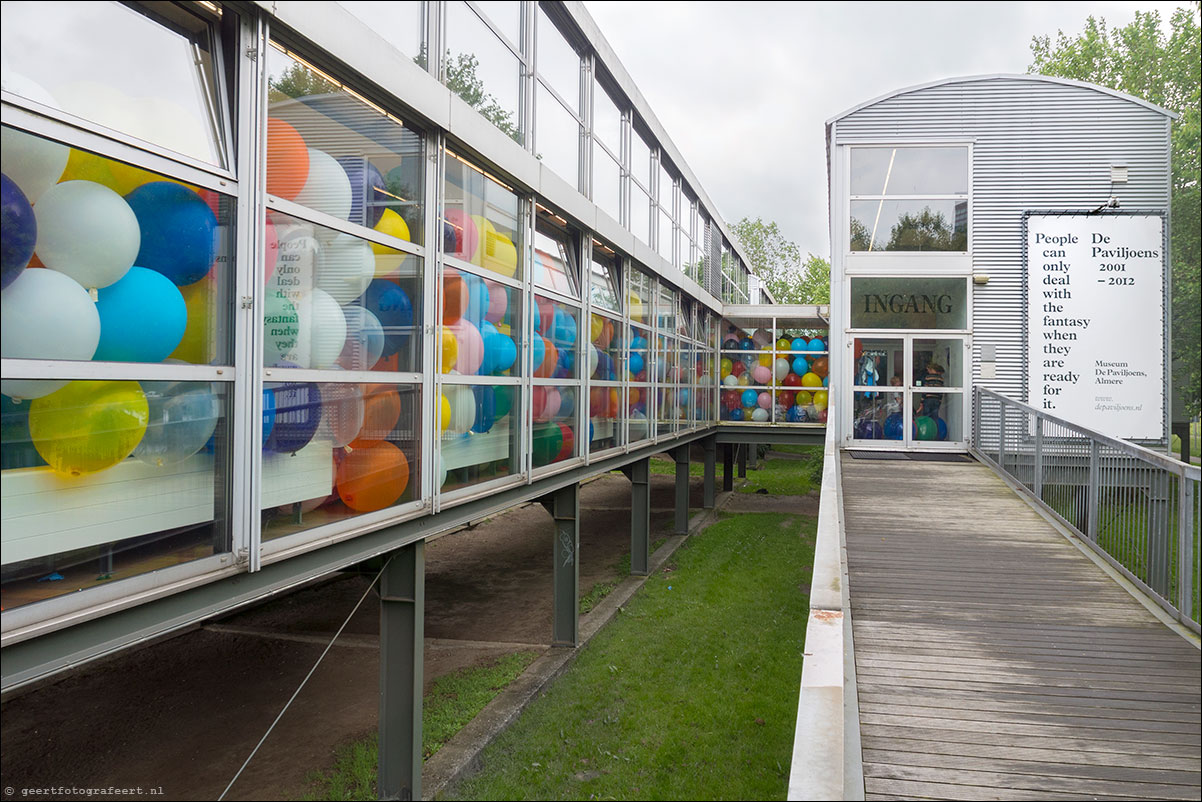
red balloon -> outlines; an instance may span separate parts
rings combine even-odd
[[[590,417],[594,417],[605,418],[609,416],[609,394],[604,387],[595,387],[590,390]]]
[[[461,319],[463,311],[468,308],[469,298],[468,288],[458,271],[448,268],[444,272],[443,285],[443,309],[442,320],[444,325],[453,325]]]
[[[732,375],[738,377],[742,375],[747,369],[745,364],[741,361],[737,360],[733,362],[732,371]]]
[[[802,385],[801,379],[795,372],[791,372],[783,379],[783,384],[790,387],[795,387]]]
[[[568,458],[574,454],[574,432],[568,424],[562,422],[557,424],[560,428],[562,436],[562,445],[559,452],[552,461],[559,461]]]
[[[787,408],[793,406],[795,402],[796,392],[794,391],[780,391],[777,396],[777,402]]]
[[[863,350],[863,341],[859,338],[855,338],[854,343],[854,358],[858,364],[858,362],[862,356]]]
[[[446,210],[444,214],[445,223],[444,230],[449,230],[452,234],[452,242],[444,242],[451,255],[467,261],[471,261],[478,245],[480,233],[476,224],[466,212],[460,209],[451,208]]]
[[[538,329],[539,333],[545,337],[549,334],[553,325],[554,317],[554,305],[550,300],[542,297],[536,296],[535,300],[539,315],[539,325]]]

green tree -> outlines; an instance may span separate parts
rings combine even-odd
[[[967,233],[965,229],[953,230],[942,213],[932,211],[929,207],[925,207],[919,212],[914,214],[906,213],[900,216],[897,223],[892,227],[889,240],[884,249],[888,251],[967,251]]]
[[[799,247],[784,236],[776,222],[764,222],[759,216],[754,220],[745,217],[731,227],[750,262],[749,267],[762,281],[778,303],[809,304],[830,302],[829,272],[829,261],[810,253],[803,264]]]
[[[1109,30],[1104,19],[1088,18],[1082,33],[1071,38],[1059,30],[1054,44],[1049,36],[1033,36],[1031,72],[1092,82],[1139,97],[1182,115],[1173,125],[1171,137],[1172,169],[1172,208],[1171,237],[1173,381],[1192,416],[1200,413],[1200,356],[1202,262],[1200,258],[1200,132],[1200,98],[1199,2],[1178,8],[1170,18],[1170,34],[1163,33],[1159,12],[1137,12],[1133,23],[1116,30]]]
[[[453,56],[449,50],[446,55],[445,68],[445,83],[450,89],[508,136],[520,143],[521,139],[520,132],[511,112],[503,108],[496,98],[485,91],[483,81],[478,75],[478,59],[474,54],[462,53]]]
[[[276,77],[269,78],[269,101],[273,103],[292,98],[338,93],[341,87],[298,62],[293,62],[283,73]]]

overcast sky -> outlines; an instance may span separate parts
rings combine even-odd
[[[1176,3],[1065,2],[955,3],[620,2],[615,0],[585,0],[587,8],[724,219],[732,224],[745,216],[775,220],[803,252],[828,253],[825,146],[825,121],[850,107],[894,90],[947,77],[993,73],[1025,73],[1031,61],[1030,42],[1033,35],[1080,32],[1088,16],[1104,17],[1112,29],[1132,21],[1135,10],[1159,10],[1165,29]]]

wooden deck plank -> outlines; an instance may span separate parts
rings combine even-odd
[[[1197,648],[1169,630],[1019,498],[992,471],[980,465],[843,459],[844,518],[867,798],[1012,799],[1196,799],[1202,796],[1202,667]]]

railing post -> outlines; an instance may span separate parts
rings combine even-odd
[[[1180,619],[1194,619],[1193,600],[1193,585],[1197,578],[1193,574],[1193,569],[1195,557],[1193,551],[1193,513],[1194,509],[1193,484],[1183,471],[1178,481],[1178,572],[1177,605]]]
[[[1006,406],[1004,401],[999,398],[998,409],[999,428],[998,449],[998,465],[1003,472],[1008,472],[1006,468],[1004,458],[1005,450],[1006,428]]]
[[[1090,541],[1096,543],[1098,539],[1099,529],[1098,522],[1100,506],[1100,491],[1101,487],[1100,464],[1100,451],[1098,441],[1090,438],[1090,447],[1088,483],[1086,534]]]
[[[1043,500],[1043,418],[1036,413],[1035,422],[1035,434],[1032,487],[1033,493],[1038,499]]]
[[[1169,560],[1171,533],[1171,523],[1169,489],[1169,475],[1164,469],[1153,467],[1149,479],[1149,496],[1148,527],[1146,545],[1147,585],[1168,600],[1171,596],[1169,585]]]

